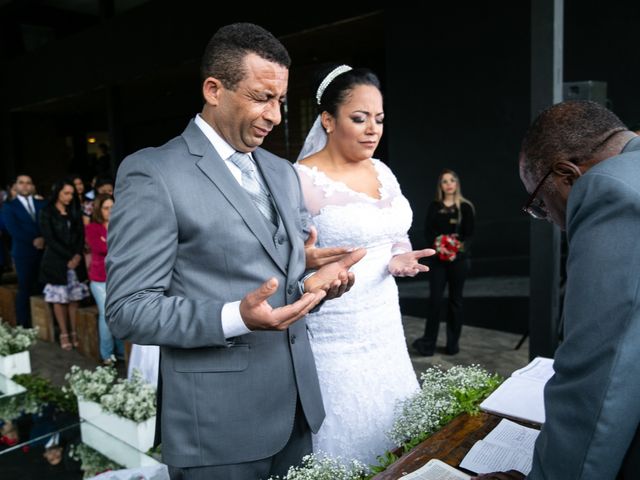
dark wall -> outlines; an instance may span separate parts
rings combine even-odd
[[[565,81],[598,80],[607,82],[609,106],[628,126],[640,124],[640,52],[637,29],[640,18],[640,2],[628,0],[619,1],[608,4],[600,1],[590,0],[581,1],[574,0],[566,2],[565,43],[564,49],[565,61]]]
[[[529,122],[530,2],[488,2],[464,7],[430,5],[428,15],[414,15],[413,10],[389,8],[377,13],[358,7],[322,8],[310,15],[307,8],[289,9],[286,15],[259,12],[247,15],[239,9],[222,15],[212,2],[168,2],[156,0],[22,57],[0,63],[0,155],[4,182],[10,173],[28,168],[47,178],[71,161],[61,138],[109,128],[109,110],[116,110],[122,155],[150,145],[160,145],[180,132],[201,106],[197,65],[206,41],[219,26],[232,21],[255,21],[277,34],[288,47],[293,58],[289,94],[289,124],[277,128],[264,145],[289,158],[295,158],[313,114],[309,101],[309,77],[320,62],[337,61],[374,68],[382,77],[387,117],[384,140],[376,155],[391,165],[414,209],[413,243],[423,247],[423,217],[435,192],[437,174],[446,166],[459,172],[464,193],[477,208],[473,275],[528,273],[529,221],[519,210],[527,195],[518,179],[517,156],[520,141]],[[565,81],[596,80],[607,81],[611,108],[629,123],[640,122],[640,97],[637,93],[640,62],[635,31],[640,3],[624,0],[606,9],[597,1],[565,0]]]
[[[473,249],[476,273],[523,273],[528,253],[528,221],[518,211],[525,195],[518,178],[517,155],[520,139],[529,119],[529,12],[527,2],[511,2],[507,8],[484,4],[471,8],[451,8],[424,17],[412,16],[393,10],[386,15],[388,91],[387,100],[390,163],[414,209],[414,223],[411,234],[415,246],[423,246],[423,221],[429,202],[435,197],[437,176],[444,167],[452,169],[459,174],[464,195],[476,205],[477,226]],[[483,267],[484,260],[491,260],[491,272]]]

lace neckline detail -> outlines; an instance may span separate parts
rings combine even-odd
[[[380,166],[380,160],[372,158],[370,160],[376,172],[376,178],[378,182],[378,190],[379,198],[373,197],[366,193],[355,190],[342,181],[336,180],[330,177],[316,166],[310,167],[297,162],[298,167],[306,170],[313,179],[314,186],[322,187],[326,197],[331,195],[335,192],[343,192],[355,197],[361,198],[371,202],[380,202],[388,197],[389,193],[383,180],[383,172]]]

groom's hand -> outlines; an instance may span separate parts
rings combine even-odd
[[[306,269],[309,270],[318,269],[323,266],[332,262],[339,260],[351,251],[351,249],[343,247],[317,248],[315,245],[317,241],[317,230],[314,226],[310,227],[309,236],[304,245],[306,264]]]
[[[296,302],[278,308],[274,308],[268,303],[267,299],[277,291],[278,285],[277,279],[271,278],[265,282],[257,289],[247,294],[240,303],[240,313],[243,320],[249,330],[285,330],[294,322],[301,318],[316,306],[326,296],[326,292],[322,290],[303,294]]]
[[[322,267],[311,276],[305,280],[304,285],[305,292],[314,292],[322,291],[326,292],[326,299],[331,299],[339,297],[350,289],[354,283],[355,279],[353,272],[349,272],[349,269],[366,255],[366,249],[360,248],[341,256],[341,258]]]

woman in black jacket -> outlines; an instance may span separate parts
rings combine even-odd
[[[414,341],[413,346],[421,355],[428,356],[434,355],[439,327],[440,316],[445,287],[449,284],[447,316],[446,320],[447,328],[446,353],[452,355],[459,352],[459,340],[463,323],[462,299],[464,282],[469,269],[469,251],[475,223],[475,212],[473,204],[462,196],[459,178],[454,171],[446,169],[439,175],[435,200],[429,204],[425,226],[427,246],[436,249],[437,254],[430,258],[430,299],[424,336]]]
[[[71,180],[61,180],[54,185],[49,203],[41,211],[39,219],[41,231],[46,243],[40,270],[40,280],[46,284],[44,289],[45,301],[53,305],[54,314],[60,330],[60,345],[65,350],[71,350],[72,346],[77,347],[78,343],[76,331],[76,317],[79,301],[89,295],[86,283],[86,268],[82,259],[84,243],[84,228],[79,213],[71,207],[75,192],[75,188]]]

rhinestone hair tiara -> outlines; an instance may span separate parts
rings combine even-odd
[[[335,78],[343,73],[350,71],[352,67],[345,65],[340,65],[331,71],[323,80],[320,84],[317,90],[316,95],[317,104],[320,105],[322,96],[324,92],[329,85]]]

